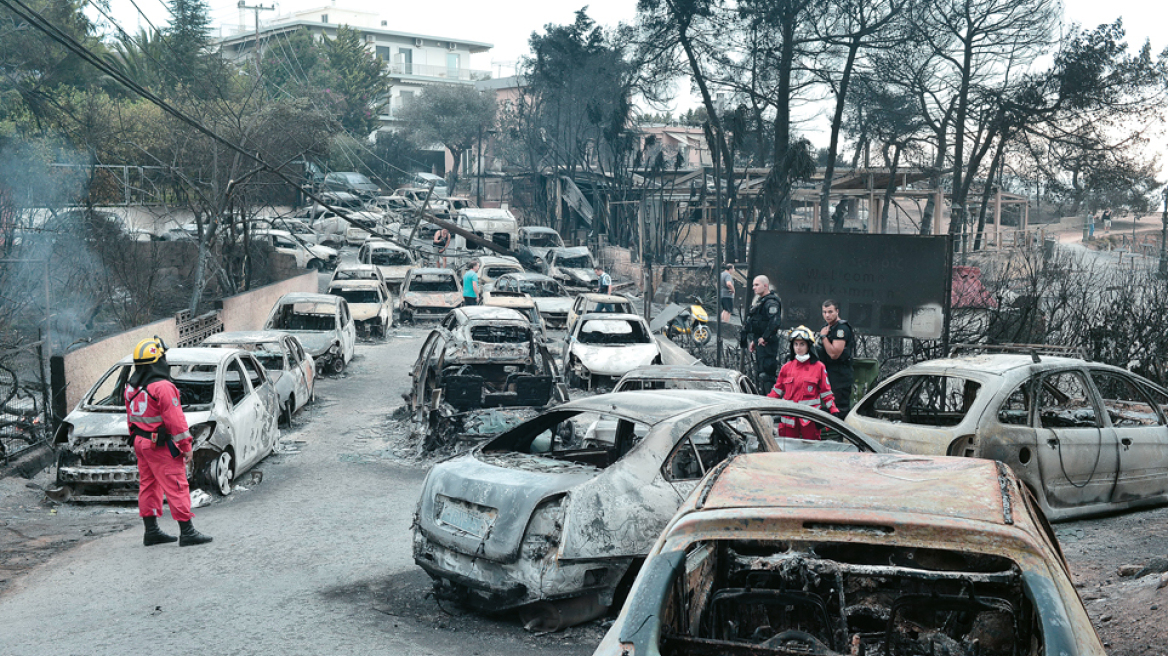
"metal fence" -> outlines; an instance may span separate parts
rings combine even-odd
[[[50,436],[49,393],[46,364],[43,354],[41,341],[0,352],[0,463],[6,464],[8,460],[48,440]]]

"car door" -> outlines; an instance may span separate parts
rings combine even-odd
[[[306,403],[310,397],[310,390],[314,373],[313,368],[307,363],[304,352],[299,348],[299,342],[290,336],[281,339],[289,366],[285,374],[294,381],[293,388],[293,393],[296,401],[294,410],[298,409]]]
[[[1118,442],[1118,475],[1112,501],[1121,502],[1165,494],[1168,490],[1168,430],[1163,413],[1158,410],[1147,390],[1131,376],[1123,373],[1092,368],[1089,373]]]
[[[341,299],[339,303],[339,307],[337,317],[342,353],[345,362],[348,363],[354,357],[356,336],[355,326],[350,313],[347,302]]]
[[[230,407],[229,414],[231,423],[232,447],[235,453],[236,473],[245,470],[257,456],[260,450],[259,438],[262,421],[262,404],[258,394],[253,390],[251,382],[237,355],[233,355],[228,362],[224,372],[225,397]]]
[[[679,441],[661,466],[659,474],[678,494],[678,504],[688,496],[707,472],[732,455],[759,451],[760,440],[747,412],[739,413],[718,417],[702,423],[692,429]]]
[[[1042,479],[1043,491],[1050,506],[1056,508],[1110,502],[1114,488],[1117,469],[1117,445],[1114,431],[1102,421],[1100,408],[1092,388],[1082,370],[1061,370],[1041,374],[1037,389],[1037,459]]]
[[[255,425],[255,439],[258,451],[256,458],[261,458],[273,449],[278,435],[279,396],[270,377],[251,353],[239,355],[240,361],[252,387],[253,395],[256,399],[258,408],[257,421]]]

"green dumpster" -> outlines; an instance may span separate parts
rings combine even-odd
[[[858,404],[859,400],[869,391],[878,378],[880,368],[879,361],[874,359],[858,359],[853,359],[853,385],[851,399],[853,407]]]

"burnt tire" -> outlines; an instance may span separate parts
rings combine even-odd
[[[295,406],[295,398],[290,396],[289,398],[281,409],[279,420],[279,427],[284,428],[290,428],[292,424],[292,418]]]
[[[346,365],[344,361],[343,354],[338,353],[330,362],[328,366],[329,372],[334,375],[338,375],[344,372]]]
[[[320,271],[324,270],[325,266],[324,262],[318,259],[313,259],[308,262],[306,266],[307,269],[315,271]]]
[[[226,449],[215,455],[205,463],[201,476],[201,483],[209,488],[215,493],[222,496],[230,495],[233,487],[235,462],[233,454],[230,449]]]

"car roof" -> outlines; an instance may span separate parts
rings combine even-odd
[[[447,268],[415,267],[409,270],[409,275],[440,275],[444,274],[452,276],[455,276],[455,272],[451,269]]]
[[[588,300],[607,303],[620,302],[629,302],[628,298],[622,295],[612,294],[604,294],[593,292],[581,294],[578,297]]]
[[[475,306],[464,306],[456,309],[453,311],[462,313],[469,320],[475,321],[492,320],[511,320],[520,321],[527,323],[528,319],[515,310],[509,308],[494,306],[477,305]]]
[[[480,219],[486,220],[491,219],[497,220],[501,219],[510,220],[515,220],[515,218],[507,209],[497,208],[464,208],[459,211],[460,214],[471,220]]]
[[[513,272],[500,277],[500,279],[505,278],[524,281],[540,282],[544,281],[557,282],[549,276],[542,274],[530,272]]]
[[[743,376],[740,372],[731,369],[702,366],[660,365],[650,365],[630,370],[621,378],[628,379],[655,379],[735,381]]]
[[[549,253],[553,253],[565,256],[577,256],[585,254],[590,254],[590,250],[584,246],[573,246],[571,247],[556,247],[549,249]]]
[[[340,288],[359,288],[380,289],[383,283],[378,279],[353,279],[333,280],[329,285],[329,289]]]
[[[623,320],[627,321],[631,320],[640,323],[645,323],[644,318],[636,314],[622,313],[597,313],[593,312],[580,315],[578,321],[582,322],[590,320]]]
[[[405,252],[409,252],[409,250],[399,245],[387,240],[379,239],[371,239],[365,243],[370,249],[374,248],[394,250]]]
[[[265,342],[275,342],[290,334],[282,331],[230,331],[215,334],[208,337],[204,340],[204,344],[209,343],[228,345],[237,344],[251,344]],[[168,361],[170,352],[168,351]]]
[[[519,265],[518,259],[510,256],[482,256],[477,258],[481,265],[494,264],[508,264]]]
[[[558,232],[554,228],[542,226],[525,226],[519,229],[526,232],[539,233],[554,233],[558,235]]]
[[[376,265],[360,263],[348,262],[340,264],[334,272],[334,273],[339,272],[354,271],[361,272],[361,271],[373,273],[374,272],[379,272],[380,270]]]
[[[318,303],[339,304],[344,300],[339,297],[333,295],[316,293],[300,292],[292,292],[286,294],[279,299],[278,303],[282,304],[303,303]]]
[[[751,454],[734,458],[703,483],[701,509],[770,508],[847,509],[862,512],[883,512],[932,515],[1006,525],[1016,499],[1008,496],[1015,487],[1004,484],[1009,471],[992,460],[943,456],[929,457],[915,455],[786,452]]]
[[[1040,356],[1040,361],[1036,363],[1031,355],[1011,354],[980,354],[975,355],[938,359],[921,362],[906,368],[904,372],[935,371],[974,371],[980,373],[1002,375],[1015,370],[1035,368],[1050,369],[1080,366],[1092,364],[1080,359],[1050,356]]]
[[[728,411],[733,411],[735,407],[752,406],[766,397],[730,392],[699,390],[670,390],[666,391],[631,391],[599,395],[571,401],[553,409],[598,412],[621,416],[652,425],[671,417],[683,414],[700,408],[717,405],[726,405]]]
[[[166,350],[166,356],[167,362],[172,365],[183,364],[218,364],[226,360],[238,350],[209,347],[177,347]],[[128,355],[118,361],[118,364],[132,364],[132,355]]]

